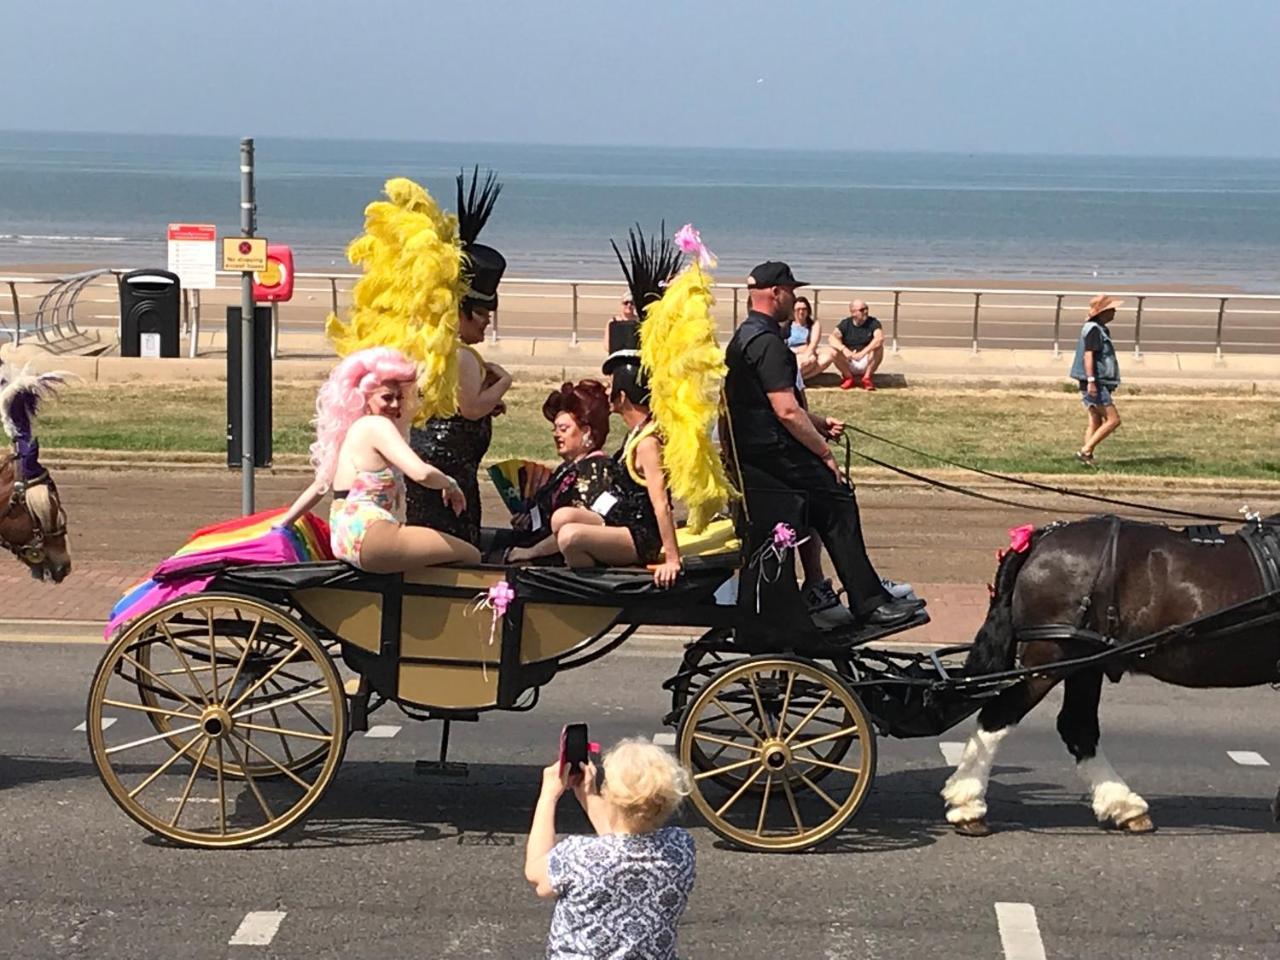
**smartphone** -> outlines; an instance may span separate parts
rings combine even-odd
[[[559,761],[562,774],[567,767],[571,772],[576,773],[579,765],[588,762],[590,758],[590,743],[587,725],[583,723],[573,723],[565,726],[561,732]]]

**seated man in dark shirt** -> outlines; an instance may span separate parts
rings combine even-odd
[[[864,301],[856,299],[849,304],[849,316],[841,320],[828,339],[835,351],[834,360],[843,377],[840,387],[845,390],[852,389],[860,377],[863,390],[875,390],[873,375],[884,359],[884,336],[881,322],[875,317],[870,315],[868,306]]]
[[[796,358],[781,336],[780,326],[790,318],[798,283],[785,263],[769,262],[759,265],[748,279],[751,310],[727,346],[725,391],[730,437],[745,494],[747,555],[754,558],[767,545],[775,524],[783,521],[799,532],[816,529],[848,594],[852,614],[861,625],[889,626],[909,621],[923,604],[919,601],[891,599],[866,554],[855,493],[837,465],[826,442],[843,434],[843,422],[815,415],[803,407],[796,385]],[[796,630],[808,619],[794,575],[786,571],[746,570],[743,577],[742,599],[778,627]]]

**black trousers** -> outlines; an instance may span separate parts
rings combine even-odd
[[[743,541],[748,545],[748,557],[755,557],[771,540],[774,526],[781,521],[790,524],[801,538],[812,528],[825,546],[855,614],[862,617],[890,599],[866,552],[855,493],[851,486],[838,481],[830,469],[809,451],[796,444],[741,449],[739,453],[748,520]],[[749,567],[739,594],[763,615],[769,607],[788,618],[806,610],[799,594],[793,559],[777,578]]]

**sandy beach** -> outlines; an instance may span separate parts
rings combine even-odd
[[[897,319],[894,323],[894,292],[870,288],[818,286],[806,290],[826,334],[847,314],[847,303],[856,296],[866,300],[899,346],[968,347],[974,340],[974,289],[984,289],[978,314],[978,342],[988,348],[1052,349],[1059,294],[1062,298],[1058,338],[1065,350],[1073,342],[1089,297],[1097,292],[1122,293],[1130,292],[1070,283],[928,279],[902,283],[899,287],[915,289],[898,295]],[[1280,353],[1280,300],[1245,300],[1229,288],[1167,284],[1134,292],[1143,294],[1140,343],[1144,352],[1197,352],[1214,350],[1220,297],[1231,297],[1223,317],[1222,349],[1236,353]],[[570,340],[575,334],[581,343],[602,343],[605,323],[619,308],[622,284],[597,281],[544,280],[510,277],[503,281],[496,331],[499,338]],[[292,301],[280,306],[281,332],[319,336],[336,292],[339,313],[347,307],[350,288],[359,274],[347,273],[321,277],[299,274]],[[15,284],[25,331],[30,325],[50,279],[92,269],[93,265],[66,263],[0,265],[0,329],[11,329],[14,321],[8,278],[37,280]],[[115,280],[109,275],[93,282],[82,294],[74,317],[79,326],[112,334],[120,317]],[[199,291],[201,329],[218,331],[224,327],[226,306],[239,304],[239,280],[223,275],[216,290]],[[723,276],[715,310],[722,332],[728,334],[747,309],[746,291],[729,287],[743,278]],[[1112,326],[1117,344],[1132,346],[1137,318],[1137,298],[1130,296]]]

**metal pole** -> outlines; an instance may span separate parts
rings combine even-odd
[[[979,325],[979,317],[981,293],[975,293],[975,300],[972,327],[972,352],[976,355],[979,351],[979,339],[978,335]]]
[[[1222,350],[1222,334],[1227,297],[1222,297],[1220,301],[1217,317],[1215,341],[1216,359],[1220,361],[1223,359]]]
[[[1141,324],[1143,309],[1143,303],[1145,298],[1140,296],[1137,300],[1135,323],[1134,344],[1134,358],[1141,358],[1141,343],[1140,339],[1141,333]]]
[[[898,331],[900,307],[900,291],[894,291],[894,296],[892,322],[892,342],[891,351],[895,354],[899,353],[898,335]]]
[[[578,336],[579,324],[579,292],[577,283],[571,283],[572,309],[571,346],[577,346],[579,338]]]
[[[736,330],[739,324],[739,288],[735,286],[733,289],[733,310],[732,319],[733,329]]]
[[[337,279],[336,277],[330,277],[331,291],[331,311],[336,317],[338,314],[338,302]]]
[[[241,282],[241,451],[242,483],[242,511],[246,516],[254,512],[254,386],[253,327],[254,319],[253,276],[252,271],[243,271]],[[254,143],[252,138],[243,138],[240,147],[240,167],[241,179],[240,214],[242,237],[253,237],[256,225],[254,186]]]
[[[200,292],[198,288],[192,291],[192,312],[189,342],[189,357],[195,359],[198,355],[198,343],[200,327]]]
[[[813,292],[812,310],[810,320],[810,324],[817,322],[818,316],[818,311],[820,296],[820,289],[815,287],[812,292]]]
[[[271,330],[270,353],[273,360],[277,358],[278,354],[279,328],[279,302],[274,300],[271,304]]]
[[[1054,321],[1053,350],[1055,359],[1060,357],[1060,324],[1064,294],[1058,294],[1056,304]]]
[[[8,283],[14,315],[14,333],[13,342],[15,347],[21,346],[21,333],[20,304],[15,282],[11,281]]]

